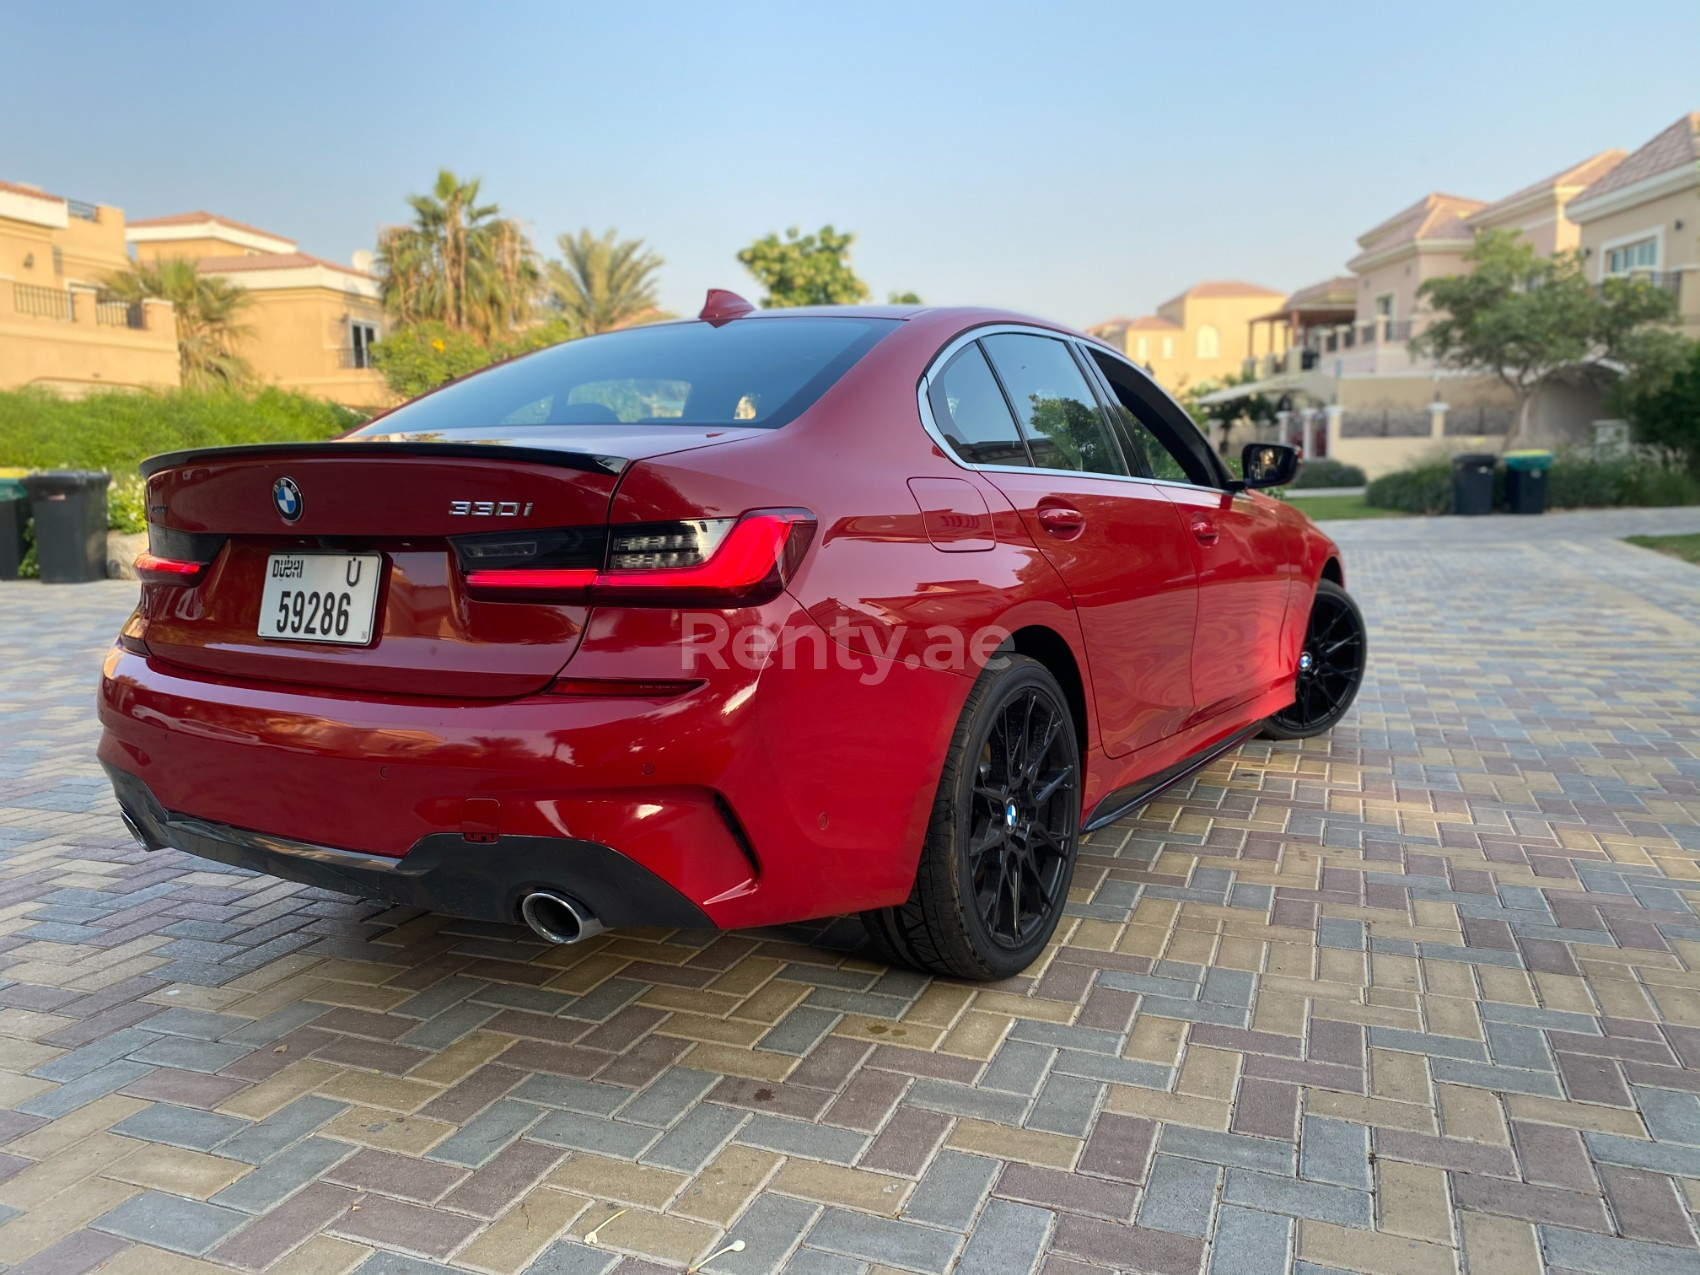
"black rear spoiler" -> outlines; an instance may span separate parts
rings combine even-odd
[[[490,442],[447,442],[403,439],[386,441],[360,440],[345,442],[267,443],[191,449],[159,454],[142,461],[138,469],[144,478],[166,469],[194,464],[236,459],[363,456],[367,457],[426,456],[500,460],[617,475],[629,464],[627,458]]]

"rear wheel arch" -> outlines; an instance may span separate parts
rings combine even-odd
[[[1045,666],[1061,687],[1072,717],[1078,745],[1084,758],[1088,748],[1089,731],[1088,722],[1089,705],[1084,679],[1073,650],[1065,637],[1053,629],[1042,625],[1030,625],[1014,631],[1006,644],[1007,648],[1037,661]]]
[[[1320,579],[1329,581],[1344,588],[1345,582],[1343,568],[1338,557],[1330,556],[1323,564],[1320,575]]]

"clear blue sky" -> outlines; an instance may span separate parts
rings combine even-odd
[[[911,288],[933,303],[998,303],[1078,324],[1146,311],[1200,277],[1244,278],[1287,290],[1339,272],[1360,232],[1433,188],[1490,200],[1611,145],[1632,149],[1700,102],[1700,6],[1695,1],[1513,4],[969,3],[418,3],[154,4],[9,0],[0,13],[0,178],[34,183],[60,195],[120,204],[132,218],[205,208],[296,238],[306,251],[344,262],[445,165],[473,177],[548,250],[559,232],[585,226],[644,237],[665,257],[662,303],[692,313],[709,285],[757,292],[733,254],[766,231],[831,223],[857,232],[853,263],[878,295]]]

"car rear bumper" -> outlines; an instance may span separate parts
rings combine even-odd
[[[400,857],[349,851],[246,830],[166,810],[141,778],[106,763],[106,769],[129,827],[149,850],[171,847],[195,856],[297,882],[393,904],[497,922],[518,922],[522,897],[539,889],[570,896],[606,926],[637,925],[685,928],[715,928],[707,914],[659,876],[606,845],[568,837],[508,836],[489,844],[468,845],[460,834],[441,833],[424,836]]]
[[[689,692],[666,698],[579,698],[547,694],[479,701],[390,696],[219,677],[116,646],[107,658],[100,690],[100,758],[142,836],[204,857],[330,888],[456,914],[514,921],[524,886],[550,887],[589,906],[605,924],[765,926],[888,905],[908,897],[946,746],[970,680],[955,673],[895,668],[875,686],[840,667],[731,669]]]

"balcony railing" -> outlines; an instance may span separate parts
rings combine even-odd
[[[376,366],[371,348],[348,348],[344,347],[337,352],[338,357],[337,362],[338,367],[350,369],[371,369]]]
[[[73,322],[75,318],[73,298],[69,290],[14,282],[13,287],[14,307],[20,314],[68,322]]]
[[[146,328],[146,306],[140,302],[129,302],[107,299],[99,299],[95,306],[96,321],[98,325],[129,328],[138,330]]]
[[[67,199],[66,203],[69,216],[92,222],[99,222],[99,210],[97,205],[81,201]]]
[[[1379,319],[1367,324],[1359,325],[1358,333],[1360,342],[1364,344],[1388,344],[1401,343],[1409,340],[1411,336],[1411,323],[1409,319],[1401,320]]]

